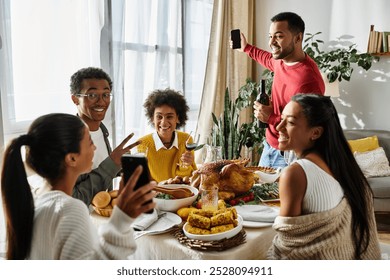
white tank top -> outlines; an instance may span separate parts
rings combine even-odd
[[[343,190],[339,182],[314,163],[306,159],[300,159],[296,161],[299,165],[300,164],[306,174],[307,182],[307,186],[305,195],[303,201],[302,214],[307,214],[325,211],[333,208],[337,206],[343,198],[344,194]]]

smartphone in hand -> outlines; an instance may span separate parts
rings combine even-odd
[[[233,43],[233,44],[232,48],[235,49],[240,49],[241,47],[241,36],[240,36],[241,34],[240,29],[233,29],[235,30],[231,30],[231,39]]]
[[[122,167],[124,180],[124,184],[126,184],[129,179],[134,172],[136,168],[140,165],[144,168],[134,188],[134,190],[136,190],[150,182],[150,175],[148,166],[147,159],[146,157],[142,155],[138,155],[124,154],[121,158]],[[153,209],[147,212],[148,213],[152,213]],[[150,202],[152,201],[148,201],[148,203]]]

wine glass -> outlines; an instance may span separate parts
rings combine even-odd
[[[190,144],[190,140],[192,132],[193,131],[191,131],[185,143],[186,150],[188,150],[185,152],[189,152],[194,150],[198,147],[200,138],[200,137],[199,133],[197,136],[197,140],[195,142],[191,143]],[[188,167],[188,164],[183,162],[181,162],[180,165],[182,167]]]
[[[294,161],[296,160],[296,156],[294,151],[292,150],[286,150],[283,155],[284,157],[284,159],[287,165],[289,165]]]
[[[187,151],[191,151],[195,149],[196,149],[199,144],[200,135],[198,133],[196,142],[190,143],[189,142],[189,141],[191,134],[190,135],[187,139],[185,145]]]

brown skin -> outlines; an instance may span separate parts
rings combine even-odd
[[[287,21],[277,21],[271,23],[269,30],[269,45],[274,59],[278,60],[279,59],[283,60],[284,63],[288,65],[293,65],[305,59],[305,54],[302,48],[303,34],[301,33],[295,34],[290,31]],[[273,111],[272,99],[269,105],[264,105],[256,101],[255,101],[253,106],[254,110],[254,116],[259,120],[267,124],[269,118]],[[243,52],[247,45],[247,41],[242,32],[241,35],[241,48],[237,51]],[[230,46],[232,49],[232,42],[230,39]]]
[[[163,105],[159,107],[156,107],[154,111],[153,122],[155,128],[157,132],[159,137],[166,147],[169,148],[171,140],[176,129],[178,122],[179,124],[179,119],[175,109],[167,105]],[[194,154],[188,151],[184,153],[181,157],[181,161],[186,165],[190,166],[194,161]]]
[[[116,205],[131,218],[136,218],[141,214],[154,208],[156,203],[147,203],[147,201],[152,200],[155,194],[152,190],[156,186],[156,182],[151,182],[147,184],[135,191],[134,190],[135,185],[142,171],[142,166],[139,166],[132,175],[125,186],[123,184],[123,177],[120,186]],[[79,175],[90,171],[92,167],[92,159],[96,148],[91,139],[90,136],[88,127],[86,125],[84,136],[80,144],[80,153],[70,153],[65,156],[65,175],[53,185],[53,190],[59,190],[69,195],[71,195],[74,186]]]
[[[279,149],[283,151],[289,150],[293,150],[296,154],[298,158],[304,158],[313,162],[330,175],[333,176],[328,167],[319,155],[312,152],[306,155],[303,154],[304,151],[312,147],[314,143],[323,133],[323,128],[318,126],[314,127],[309,126],[306,118],[302,112],[301,106],[296,102],[290,101],[283,110],[282,116],[282,120],[276,128],[279,133]],[[300,164],[294,163],[283,170],[282,174],[279,178],[279,193],[281,202],[280,215],[290,217],[302,215],[302,204],[306,189],[307,183],[306,176]]]
[[[75,95],[71,95],[72,101],[76,105],[78,110],[78,114],[83,121],[88,125],[90,131],[97,131],[99,128],[101,123],[104,119],[110,104],[109,100],[105,101],[101,96],[102,94],[111,92],[108,81],[103,79],[84,79],[82,85],[81,94],[96,93],[100,95],[100,98],[96,101],[91,101],[85,97],[80,97]],[[128,141],[133,137],[134,133],[131,133],[114,149],[110,155],[111,158],[117,166],[121,166],[121,156],[126,153],[139,144],[138,141],[128,146],[125,146]]]
[[[89,127],[90,131],[97,131],[101,123],[104,119],[110,104],[110,100],[106,101],[100,98],[96,101],[91,101],[85,97],[79,97],[75,95],[72,95],[72,101],[77,105],[78,113],[81,119],[86,122]],[[101,79],[86,79],[82,81],[82,88],[79,94],[83,94],[94,93],[101,95],[100,96],[104,93],[110,93],[111,91],[108,81]]]

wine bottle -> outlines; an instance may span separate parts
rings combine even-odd
[[[261,82],[261,93],[258,95],[257,100],[260,103],[264,105],[269,105],[269,97],[267,93],[266,92],[265,79],[262,79]],[[268,126],[268,124],[266,123],[264,123],[259,120],[258,119],[258,124],[259,128],[267,128]]]

